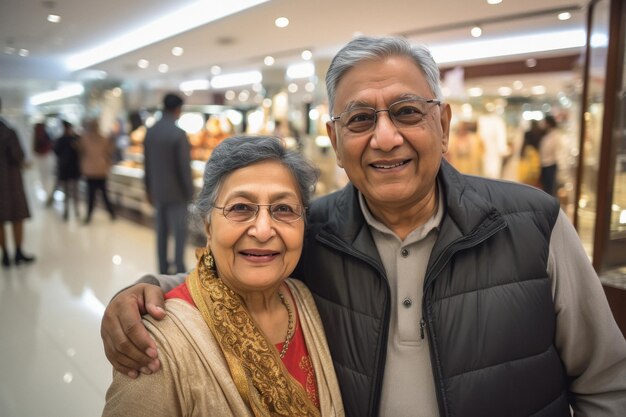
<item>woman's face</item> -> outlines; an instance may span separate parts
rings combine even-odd
[[[270,216],[269,207],[261,206],[254,220],[244,223],[233,222],[225,217],[222,209],[213,208],[206,228],[208,240],[208,246],[214,257],[218,275],[224,282],[237,292],[245,292],[269,290],[275,288],[292,273],[300,257],[303,243],[304,227],[304,217],[290,223],[279,222]],[[220,188],[215,204],[219,207],[246,203],[265,204],[290,203],[302,204],[296,180],[288,169],[278,161],[264,161],[237,170],[227,176]]]

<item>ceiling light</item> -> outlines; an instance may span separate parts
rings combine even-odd
[[[21,49],[18,51],[18,55],[22,57],[25,57],[29,55],[29,50],[25,49]]]
[[[523,82],[519,80],[515,80],[513,83],[513,88],[516,90],[521,90],[523,87]]]
[[[528,59],[526,59],[525,64],[528,68],[533,68],[537,66],[537,60],[532,58]]]
[[[294,83],[290,83],[288,86],[288,91],[291,93],[296,93],[298,90],[298,85]]]
[[[586,42],[585,29],[538,33],[527,35],[506,37],[488,40],[474,40],[470,42],[464,42],[437,46],[435,45],[430,48],[433,57],[438,64],[465,61],[469,61],[486,58],[508,56],[530,53],[575,48],[582,48]]]
[[[288,79],[292,79],[305,78],[313,76],[315,72],[315,68],[313,64],[309,62],[301,63],[291,65],[287,68],[286,73]]]
[[[167,73],[169,70],[169,66],[166,64],[160,64],[158,67],[158,71],[161,73]]]
[[[215,75],[219,75],[221,72],[221,67],[217,65],[213,65],[210,70],[211,74],[215,76]]]
[[[272,66],[274,64],[275,60],[272,56],[266,56],[264,59],[264,64],[267,66]]]
[[[158,19],[144,26],[131,31],[96,47],[71,56],[65,63],[70,70],[82,69],[127,53],[187,31],[194,28],[202,26],[227,16],[269,1],[267,0],[246,0],[234,1],[212,0],[198,0],[187,6],[182,8],[175,12],[169,13]]]
[[[227,100],[232,100],[236,97],[236,93],[232,90],[227,90],[224,95]]]
[[[184,49],[181,47],[173,47],[171,51],[172,55],[177,56],[182,56],[184,52]]]
[[[309,61],[312,57],[312,55],[311,51],[307,50],[304,50],[301,54],[302,59]]]
[[[137,62],[137,66],[142,69],[145,69],[149,67],[149,61],[145,59],[141,59]]]
[[[56,90],[40,93],[35,95],[30,98],[30,103],[33,105],[38,105],[54,101],[56,101],[75,96],[80,95],[84,92],[84,88],[82,84],[76,83],[70,83]]]
[[[512,90],[511,88],[506,86],[501,86],[503,87],[498,88],[498,91],[499,95],[504,96],[509,96],[512,94]]]
[[[571,13],[567,12],[563,12],[558,14],[558,19],[562,21],[567,20],[568,20],[572,17]]]
[[[9,55],[14,54],[16,50],[15,48],[10,46],[6,46],[4,49],[4,53]]]
[[[305,85],[305,90],[308,92],[314,92],[315,88],[315,84],[312,82],[307,82]]]
[[[203,79],[199,79],[197,80],[192,80],[181,82],[179,85],[179,89],[182,91],[210,90],[210,84],[209,80]]]
[[[239,93],[238,98],[238,100],[242,102],[244,102],[248,100],[250,96],[248,90],[243,90]]]
[[[502,0],[487,0],[487,3],[491,5],[496,5],[502,3]]]
[[[546,87],[542,85],[531,86],[531,93],[534,95],[541,95],[546,93]]]
[[[482,88],[478,87],[472,87],[474,88],[469,88],[468,91],[469,96],[474,97],[478,97],[482,96],[483,92]]]
[[[52,23],[56,23],[60,22],[61,18],[59,15],[53,14],[49,14],[47,17],[47,21]]]
[[[280,17],[275,20],[275,26],[279,28],[284,28],[288,26],[289,24],[289,19],[285,17]]]
[[[218,75],[214,77],[211,81],[211,87],[218,89],[222,88],[226,88],[244,85],[249,85],[262,82],[262,76],[261,72],[257,71],[249,71],[247,72],[234,73],[228,74]]]
[[[471,36],[472,36],[476,38],[481,36],[482,34],[482,30],[480,26],[475,26],[470,30]]]

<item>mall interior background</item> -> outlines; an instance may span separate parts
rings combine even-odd
[[[52,138],[60,135],[61,119],[79,126],[87,115],[99,118],[102,130],[120,149],[109,178],[109,189],[115,201],[133,220],[149,226],[153,212],[143,189],[143,138],[145,131],[160,115],[160,101],[165,92],[178,91],[187,100],[179,124],[187,131],[192,147],[192,167],[197,188],[201,186],[201,172],[213,148],[230,134],[276,134],[314,160],[323,174],[316,192],[321,195],[342,187],[348,179],[336,165],[324,123],[329,119],[324,80],[330,58],[354,34],[395,34],[430,46],[441,67],[444,95],[453,110],[450,161],[470,173],[519,182],[522,139],[532,119],[542,120],[547,113],[556,116],[562,141],[559,159],[557,199],[576,227],[587,252],[602,278],[618,323],[626,329],[626,273],[626,125],[625,89],[626,1],[622,0],[530,0],[523,2],[508,0],[400,1],[320,1],[288,0],[227,2],[251,8],[236,12],[218,10],[220,1],[136,2],[111,1],[100,4],[78,0],[1,2],[0,8],[0,96],[3,102],[2,115],[16,126],[30,161],[26,177],[35,183],[30,204],[40,204],[51,184],[53,161],[33,155],[33,124],[44,123]],[[152,43],[142,46],[128,45],[125,52],[109,55],[112,39],[164,17]],[[172,24],[194,19],[193,15],[178,15],[179,7],[225,14],[223,18],[178,32],[171,31]],[[471,155],[475,162],[465,166],[458,157]],[[250,79],[232,81],[234,74]],[[65,198],[57,189],[55,199]],[[472,153],[477,143],[481,152]],[[278,19],[288,17],[288,25]]]

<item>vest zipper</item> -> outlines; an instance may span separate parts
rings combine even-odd
[[[422,321],[425,321],[424,326],[420,325],[421,332],[427,326],[432,327],[433,321],[429,297],[434,279],[442,270],[456,252],[480,244],[498,232],[506,228],[506,223],[501,217],[499,221],[480,235],[475,234],[463,237],[452,242],[440,252],[430,271],[426,272],[424,292],[422,303]],[[429,331],[428,336],[430,348],[431,362],[440,412],[444,416],[449,416],[449,411],[447,405],[447,401],[443,398],[444,392],[443,380],[437,345],[434,341],[432,331]]]

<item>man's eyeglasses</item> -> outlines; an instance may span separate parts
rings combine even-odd
[[[245,223],[250,222],[256,219],[259,213],[260,207],[268,207],[270,215],[275,221],[286,223],[292,223],[302,218],[306,210],[304,206],[294,203],[259,204],[251,203],[234,203],[222,207],[214,206],[214,208],[222,210],[224,217],[231,222],[240,223]]]
[[[368,107],[358,107],[347,110],[341,113],[337,116],[332,116],[330,121],[338,121],[351,132],[356,133],[364,133],[373,130],[377,122],[378,113],[387,111],[391,120],[397,128],[402,128],[413,127],[419,124],[424,120],[430,109],[433,105],[440,105],[442,101],[434,99],[413,98],[398,101],[390,105],[388,109],[382,109],[378,110]]]

